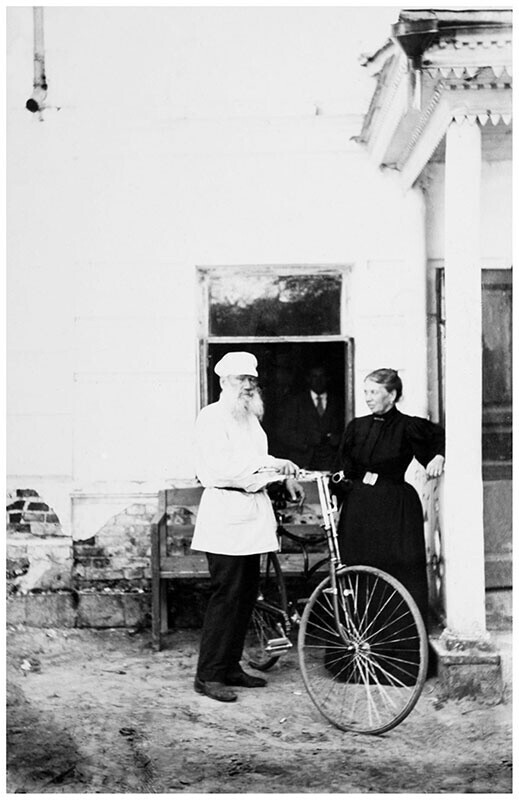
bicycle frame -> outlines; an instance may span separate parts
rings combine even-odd
[[[278,536],[284,535],[296,542],[300,546],[304,560],[302,576],[306,581],[325,564],[328,564],[333,587],[335,587],[335,574],[337,570],[344,566],[341,560],[338,544],[338,537],[335,522],[335,515],[338,510],[335,498],[331,497],[328,484],[329,474],[312,473],[311,477],[316,480],[318,488],[318,494],[324,523],[320,526],[324,529],[327,544],[328,554],[309,567],[308,553],[303,539],[283,529],[283,523],[278,523]]]
[[[338,543],[337,532],[335,522],[335,514],[338,510],[335,498],[332,500],[329,490],[327,475],[318,475],[316,479],[323,518],[323,527],[326,533],[330,557],[330,564],[336,569],[344,566],[341,561]]]
[[[317,475],[316,479],[323,518],[323,527],[325,531],[330,556],[329,561],[330,589],[328,591],[331,595],[338,632],[345,643],[350,643],[351,637],[355,635],[355,631],[351,630],[351,620],[347,609],[343,604],[344,597],[340,597],[337,582],[337,572],[346,566],[341,559],[338,542],[338,537],[335,519],[335,514],[338,510],[336,499],[331,497],[329,489],[328,476],[324,475]],[[339,599],[342,606],[342,617],[345,621],[349,631],[338,621],[342,618],[339,609]]]
[[[327,473],[309,473],[305,476],[317,481],[319,498],[323,519],[324,538],[321,534],[320,541],[326,541],[328,553],[309,567],[308,552],[304,538],[283,529],[282,521],[278,521],[278,537],[285,535],[298,544],[302,551],[304,562],[301,576],[306,582],[326,563],[330,578],[330,587],[325,591],[331,595],[339,636],[348,644],[356,633],[351,630],[347,631],[351,626],[348,615],[338,591],[336,573],[343,566],[340,557],[334,514],[338,511],[335,499],[331,497],[328,484],[329,477]],[[299,625],[301,617],[296,602],[288,601],[288,612],[260,594],[256,603],[257,608],[268,615],[278,636],[269,639],[264,651],[274,654],[281,654],[293,646],[287,636],[293,625]],[[345,626],[339,622],[342,618],[345,622]],[[339,602],[342,606],[339,614]]]

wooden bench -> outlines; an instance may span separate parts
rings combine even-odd
[[[205,554],[190,550],[197,510],[203,490],[202,486],[190,486],[161,490],[158,495],[158,511],[152,521],[151,532],[152,623],[152,646],[154,650],[160,650],[162,645],[162,636],[168,629],[167,583],[171,580],[191,578],[209,578]],[[284,575],[290,576],[302,574],[304,559],[302,552],[280,552],[278,555]],[[301,524],[283,523],[283,528],[291,533],[310,535],[323,532],[319,523]],[[304,483],[306,497],[305,504],[318,505],[319,501],[315,482]],[[326,549],[325,545],[317,552],[308,552],[309,565],[321,560]]]

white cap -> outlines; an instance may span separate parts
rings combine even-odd
[[[246,352],[229,352],[216,364],[214,370],[217,375],[221,377],[225,377],[231,375],[246,375],[258,377],[257,368],[257,359],[253,354]]]

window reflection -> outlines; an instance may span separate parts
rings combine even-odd
[[[341,274],[337,273],[327,273],[296,275],[254,274],[248,272],[224,274],[220,273],[209,276],[209,317],[210,335],[229,336],[335,335],[340,333]]]

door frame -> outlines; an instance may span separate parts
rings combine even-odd
[[[345,419],[346,425],[355,415],[354,402],[354,338],[338,335],[331,336],[306,336],[252,337],[229,337],[205,336],[199,340],[199,362],[198,366],[199,378],[199,409],[208,404],[209,398],[207,369],[209,344],[226,344],[233,345],[240,344],[247,345],[247,343],[256,344],[305,343],[312,344],[341,343],[345,344],[344,385]]]

